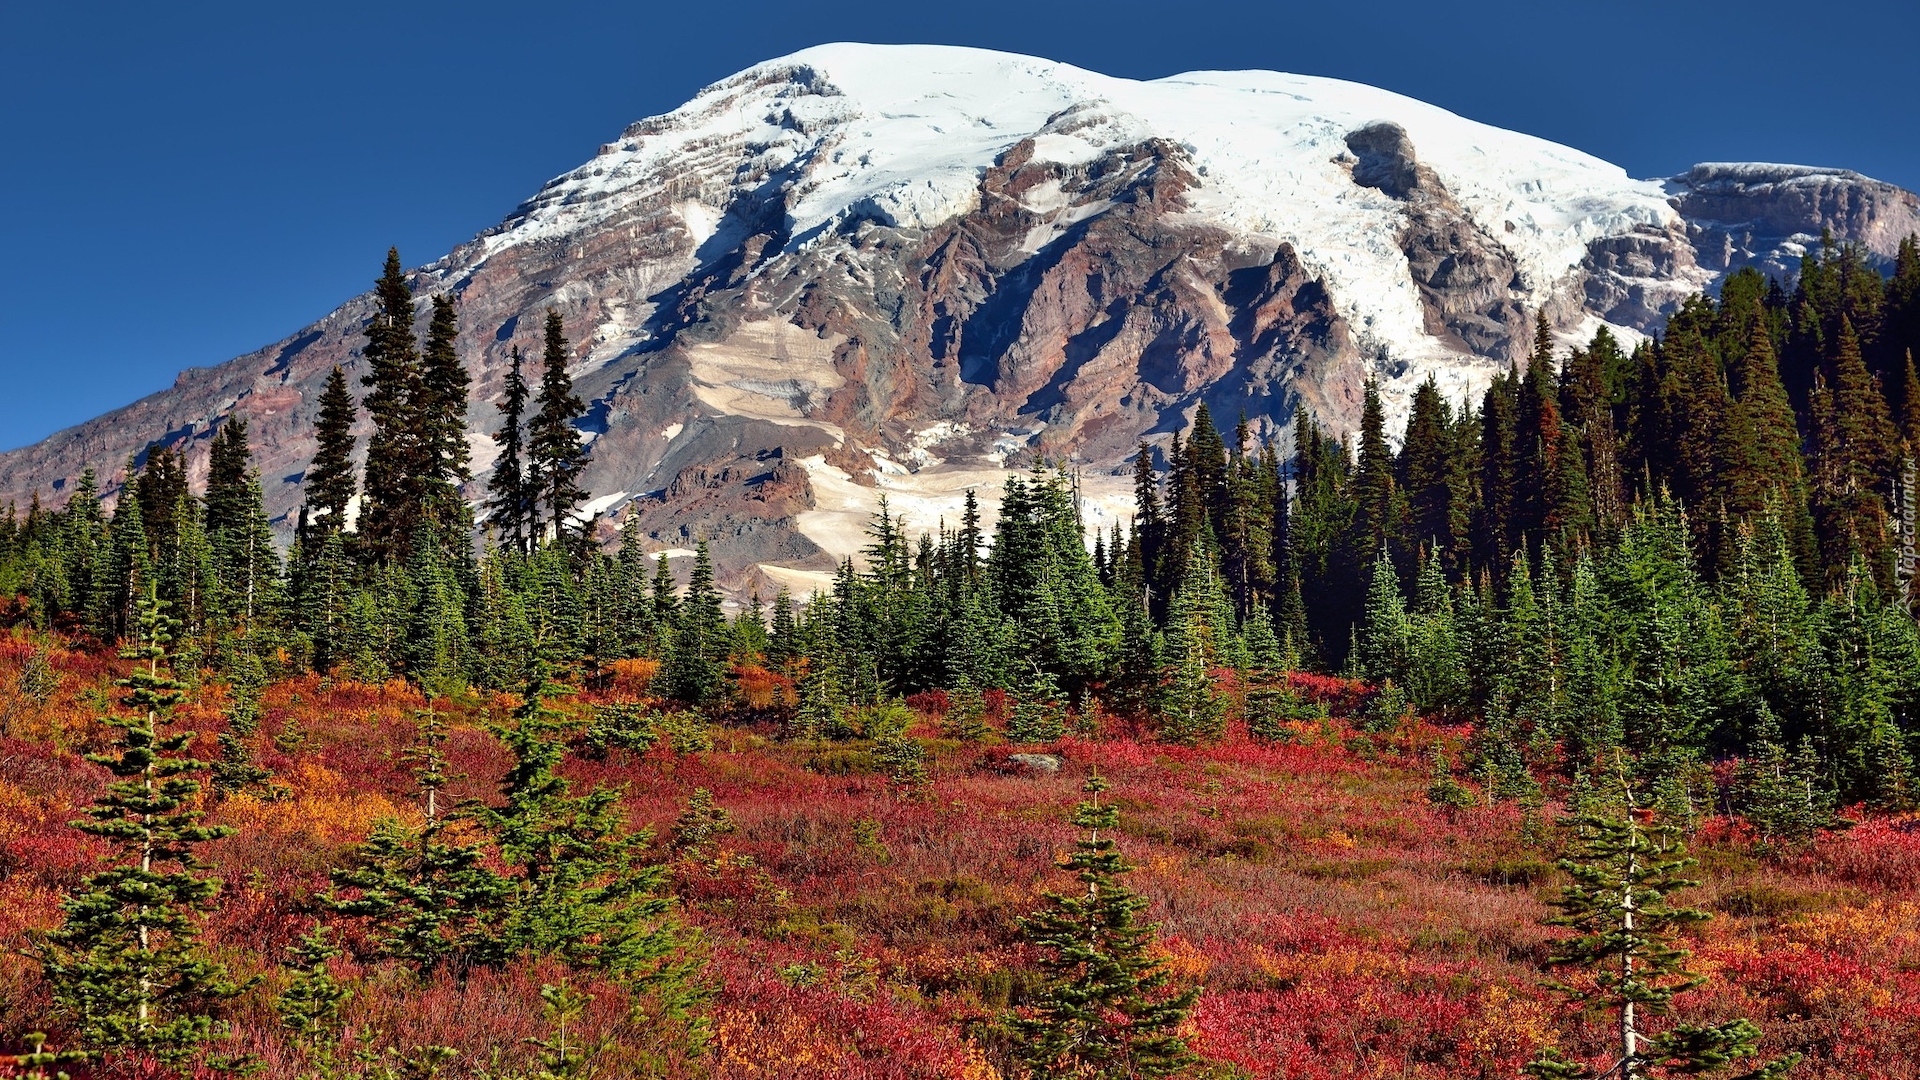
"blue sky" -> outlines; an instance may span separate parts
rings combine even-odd
[[[1843,166],[1920,189],[1920,6],[1909,0],[1857,0],[1849,5],[1748,3],[1209,2],[1071,4],[1034,0],[936,4],[888,2],[534,3],[97,3],[11,4],[0,25],[0,449],[20,445],[169,385],[178,369],[217,363],[285,336],[370,285],[389,244],[412,265],[428,261],[496,222],[548,178],[581,163],[632,120],[677,106],[702,86],[755,62],[825,41],[936,42],[1025,51],[1120,76],[1150,78],[1193,69],[1266,68],[1359,80],[1425,99],[1469,117],[1574,145],[1644,176],[1672,174],[1699,160],[1766,160]]]

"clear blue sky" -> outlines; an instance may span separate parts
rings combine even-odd
[[[1266,68],[1359,80],[1422,98],[1469,117],[1574,145],[1643,176],[1668,175],[1700,160],[1765,160],[1845,166],[1915,189],[1920,184],[1920,7],[1914,0],[1543,3],[1162,0],[1158,2],[731,2],[361,3],[19,3],[0,20],[0,448],[17,446],[168,385],[179,368],[216,363],[287,335],[369,285],[389,244],[414,266],[495,223],[545,180],[583,162],[632,120],[677,106],[703,85],[763,59],[826,41],[937,42],[1022,51],[1125,77],[1155,77],[1191,69]]]

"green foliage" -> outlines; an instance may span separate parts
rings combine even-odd
[[[1451,813],[1472,808],[1478,800],[1473,790],[1457,781],[1446,759],[1437,749],[1432,756],[1432,772],[1426,795],[1428,802]]]
[[[87,1063],[89,1056],[85,1051],[64,1051],[48,1050],[46,1041],[47,1037],[44,1032],[30,1032],[21,1039],[28,1048],[25,1053],[12,1056],[11,1060],[16,1068],[20,1069],[25,1080],[70,1080],[69,1074],[62,1070],[56,1071],[50,1079],[47,1069],[61,1066]]]
[[[1777,721],[1766,711],[1758,727],[1751,756],[1741,762],[1734,778],[1734,799],[1742,818],[1755,828],[1763,843],[1791,846],[1808,843],[1820,830],[1840,827],[1835,795],[1828,787],[1819,756],[1810,741],[1803,740],[1798,750],[1790,755],[1780,743]]]
[[[882,864],[891,862],[891,854],[883,841],[881,822],[871,817],[860,817],[853,822],[853,840],[856,849]]]
[[[941,732],[944,737],[965,743],[982,743],[994,733],[985,718],[986,708],[980,693],[969,684],[963,684],[950,695],[949,707],[941,719]]]
[[[1169,741],[1190,745],[1216,742],[1225,732],[1227,703],[1217,689],[1206,661],[1204,642],[1200,634],[1185,635],[1180,647],[1179,663],[1160,690],[1157,702],[1161,737]]]
[[[503,877],[504,911],[491,934],[504,957],[554,955],[575,966],[609,972],[654,995],[670,1020],[688,1022],[690,1009],[704,998],[690,936],[673,915],[674,904],[666,888],[666,868],[649,860],[650,832],[630,830],[616,790],[598,786],[580,796],[555,771],[562,753],[544,679],[536,673],[512,726],[496,730],[514,757],[502,784],[504,806],[471,808],[472,817],[488,830],[510,872]]]
[[[1548,959],[1551,965],[1582,970],[1579,983],[1554,985],[1576,1007],[1605,1013],[1618,1022],[1619,1052],[1611,1067],[1597,1074],[1548,1048],[1524,1070],[1540,1080],[1569,1080],[1617,1073],[1623,1079],[1707,1074],[1756,1053],[1760,1030],[1745,1018],[1711,1026],[1679,1024],[1651,1036],[1640,1029],[1645,1017],[1667,1014],[1676,995],[1704,984],[1706,977],[1686,967],[1691,954],[1678,940],[1685,927],[1708,919],[1706,912],[1673,905],[1670,894],[1699,884],[1683,875],[1693,865],[1673,825],[1645,825],[1622,775],[1624,814],[1618,817],[1587,813],[1575,819],[1576,841],[1558,866],[1572,879],[1554,903],[1561,913],[1549,923],[1573,930]],[[1781,1076],[1799,1057],[1794,1055],[1742,1075],[1751,1078]]]
[[[183,687],[163,666],[177,625],[151,583],[137,610],[135,642],[122,654],[138,662],[132,674],[118,683],[127,691],[120,701],[132,714],[104,719],[120,735],[115,752],[87,755],[114,777],[75,828],[103,841],[111,852],[109,868],[93,873],[63,902],[63,925],[45,935],[40,953],[55,999],[94,1052],[134,1051],[149,1054],[172,1067],[184,1066],[227,1031],[213,1011],[243,989],[197,944],[201,915],[221,888],[196,853],[200,846],[231,834],[231,828],[203,825],[195,801],[202,787],[193,774],[207,772],[208,764],[185,755],[195,733],[170,729],[170,713],[183,699]]]
[[[724,807],[718,805],[707,788],[697,787],[689,798],[688,806],[677,819],[673,830],[672,845],[674,849],[697,856],[719,837],[733,832],[735,828],[731,816]]]
[[[660,737],[658,716],[639,702],[612,702],[592,706],[590,722],[583,733],[581,753],[592,758],[603,758],[609,749],[616,748],[641,754],[652,748]]]
[[[333,890],[327,901],[334,911],[366,920],[376,954],[408,963],[423,975],[445,964],[457,970],[497,960],[501,951],[493,932],[508,899],[508,885],[486,865],[486,853],[479,844],[457,841],[455,830],[474,817],[470,812],[449,815],[441,804],[448,776],[441,747],[445,736],[438,714],[430,707],[419,714],[416,742],[406,751],[420,790],[424,820],[418,828],[391,817],[377,822],[348,865],[332,871]]]
[[[549,307],[545,318],[542,374],[535,400],[536,412],[527,424],[525,487],[531,523],[537,526],[538,505],[546,504],[548,530],[555,541],[565,539],[570,527],[569,518],[585,496],[578,484],[587,456],[575,421],[586,414],[586,406],[575,392],[568,371],[572,351],[565,335],[563,318],[557,310]]]
[[[1262,741],[1273,742],[1291,741],[1296,730],[1292,725],[1302,722],[1321,720],[1325,715],[1324,707],[1308,701],[1284,683],[1256,687],[1247,692],[1244,705],[1244,715],[1249,734]]]
[[[317,923],[311,931],[287,949],[291,974],[285,987],[274,1001],[274,1006],[285,1028],[316,1068],[323,1072],[330,1072],[337,1056],[336,1044],[341,1031],[341,1011],[352,992],[332,975],[330,961],[341,954],[341,948],[332,941],[327,927]]]
[[[1014,743],[1045,743],[1057,740],[1065,734],[1064,704],[1060,701],[1058,688],[1049,672],[1035,664],[1026,684],[1015,699],[1008,722],[1007,739]]]
[[[273,778],[272,771],[255,763],[249,741],[257,735],[259,724],[259,696],[265,681],[265,673],[257,659],[248,653],[228,686],[232,701],[228,713],[228,730],[219,736],[220,759],[211,768],[212,783],[215,791],[223,796],[255,789],[263,789],[270,795],[277,793],[266,787]]]
[[[688,588],[678,607],[672,640],[658,678],[661,693],[695,707],[718,699],[724,690],[727,660],[732,650],[732,636],[722,611],[720,594],[714,583],[713,568],[705,540],[697,545],[696,561]]]
[[[321,546],[315,541],[326,535],[338,535],[344,528],[347,508],[358,488],[352,458],[355,438],[352,432],[356,409],[341,369],[336,365],[330,371],[322,393],[315,428],[317,450],[303,480],[306,503],[305,519],[308,529],[300,538],[303,549],[311,553]]]
[[[889,783],[904,797],[915,796],[927,786],[929,779],[926,763],[926,750],[922,741],[907,736],[903,730],[890,730],[876,740],[872,752],[876,764],[887,773]]]
[[[1196,1061],[1178,1031],[1197,997],[1197,990],[1174,991],[1161,961],[1149,955],[1158,927],[1137,921],[1148,901],[1127,888],[1121,878],[1131,870],[1109,834],[1118,828],[1118,810],[1098,797],[1108,786],[1096,775],[1084,785],[1088,798],[1075,809],[1073,824],[1087,832],[1062,865],[1081,885],[1076,893],[1046,893],[1046,907],[1021,922],[1023,937],[1040,952],[1044,986],[1029,1014],[1017,1016],[1011,1021],[1021,1060],[1039,1075],[1126,1078],[1174,1076]]]

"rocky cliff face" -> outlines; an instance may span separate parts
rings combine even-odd
[[[1920,196],[1847,170],[1758,163],[1704,163],[1668,181],[1674,204],[1688,223],[1688,232],[1701,264],[1720,273],[1751,265],[1773,275],[1790,276],[1797,272],[1800,255],[1829,228],[1837,237],[1858,242],[1883,260],[1889,259],[1901,240],[1920,231]]]
[[[882,492],[916,525],[954,517],[967,487],[992,496],[1004,471],[1041,452],[1078,461],[1094,522],[1125,514],[1127,455],[1184,423],[1201,401],[1223,422],[1243,413],[1261,434],[1282,435],[1296,408],[1311,408],[1338,431],[1356,420],[1362,382],[1379,377],[1395,412],[1428,376],[1457,400],[1528,349],[1535,309],[1571,338],[1609,322],[1625,334],[1653,332],[1681,298],[1743,264],[1783,273],[1824,227],[1885,257],[1920,221],[1913,194],[1850,173],[1779,166],[1702,165],[1668,182],[1636,181],[1597,159],[1360,85],[1262,72],[1197,73],[1141,84],[1011,54],[927,47],[823,46],[717,82],[676,112],[636,123],[583,167],[553,181],[503,224],[415,273],[417,293],[454,292],[476,393],[471,416],[476,473],[485,476],[507,348],[532,342],[546,307],[559,309],[574,341],[594,460],[585,478],[604,532],[629,513],[663,550],[709,538],[730,581],[806,588],[859,546],[861,525]],[[128,456],[157,441],[192,446],[232,414],[248,418],[271,512],[285,529],[297,514],[320,384],[335,363],[357,376],[369,299],[360,297],[273,347],[181,376],[173,388],[0,458],[0,498],[59,500],[87,466],[114,482]]]

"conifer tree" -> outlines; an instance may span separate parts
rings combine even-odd
[[[1028,674],[1015,698],[1007,726],[1007,741],[1015,743],[1045,743],[1057,740],[1065,733],[1064,708],[1057,683],[1045,668],[1030,662]]]
[[[504,397],[497,405],[501,418],[501,428],[491,437],[500,448],[489,482],[487,508],[503,542],[522,555],[528,552],[530,539],[538,532],[533,526],[536,510],[526,470],[524,417],[529,389],[523,374],[523,359],[517,345],[511,349]]]
[[[1890,580],[1888,517],[1884,497],[1892,470],[1896,437],[1885,399],[1864,364],[1861,349],[1851,321],[1843,317],[1829,368],[1831,375],[1814,393],[1813,468],[1812,498],[1824,560],[1831,575],[1844,568],[1855,552],[1865,557],[1877,583],[1883,586]]]
[[[337,662],[350,658],[351,652],[342,648],[349,632],[348,618],[353,598],[353,567],[346,551],[345,537],[339,531],[323,526],[318,551],[310,553],[304,549],[305,563],[298,576],[298,623],[312,642],[312,665],[317,672],[327,673]]]
[[[648,860],[651,831],[629,829],[618,791],[598,785],[582,796],[555,770],[563,755],[542,662],[537,661],[512,726],[495,729],[513,758],[501,785],[504,805],[470,810],[489,831],[508,867],[506,908],[494,935],[505,957],[553,955],[574,966],[606,972],[656,996],[663,1018],[683,1022],[704,994],[686,935],[674,915],[664,867]]]
[[[452,815],[443,804],[446,786],[451,780],[442,746],[446,737],[443,720],[430,702],[416,717],[417,739],[406,753],[421,797],[422,824],[416,828],[392,817],[379,820],[348,866],[334,870],[328,904],[334,911],[366,920],[377,955],[405,961],[423,975],[444,964],[459,970],[499,960],[501,947],[494,934],[508,894],[505,882],[484,864],[485,853],[478,845],[453,842],[447,827],[468,814]]]
[[[212,549],[203,527],[199,501],[183,491],[177,498],[169,518],[171,535],[164,548],[156,552],[154,575],[163,597],[183,623],[176,662],[190,668],[197,663],[198,644],[206,637],[218,590]]]
[[[240,793],[267,783],[273,776],[272,771],[257,764],[249,741],[257,734],[259,726],[259,695],[266,681],[264,668],[249,651],[235,667],[229,686],[228,730],[219,736],[220,760],[211,767],[213,789],[221,795]]]
[[[233,833],[229,827],[204,825],[194,805],[207,764],[185,755],[195,733],[170,730],[170,713],[184,698],[184,686],[167,670],[167,648],[177,627],[151,584],[139,606],[133,643],[124,654],[139,663],[119,684],[128,691],[120,701],[132,714],[105,718],[120,735],[116,752],[87,755],[115,776],[76,828],[103,841],[112,852],[110,868],[92,874],[63,904],[64,924],[45,936],[42,956],[56,1002],[70,1015],[92,1051],[145,1053],[172,1067],[182,1067],[226,1033],[214,1010],[242,989],[197,944],[202,914],[221,886],[196,854],[202,845]]]
[[[1835,812],[1836,795],[1827,787],[1823,765],[1811,742],[1803,738],[1799,751],[1790,755],[1781,743],[1778,721],[1762,703],[1750,755],[1741,762],[1734,779],[1734,792],[1741,817],[1754,827],[1763,844],[1797,845],[1808,841],[1820,830],[1834,828],[1841,824]]]
[[[422,508],[442,530],[455,529],[465,532],[464,507],[458,488],[472,478],[469,462],[470,452],[466,437],[470,377],[457,352],[458,330],[456,306],[451,295],[434,295],[417,402],[412,406],[420,444],[424,503]]]
[[[796,620],[792,598],[786,587],[782,586],[775,599],[768,638],[767,651],[767,664],[775,670],[785,670],[802,656],[798,624]]]
[[[1899,398],[1900,406],[1897,418],[1899,434],[1903,444],[1902,450],[1905,457],[1911,458],[1920,451],[1920,370],[1916,370],[1912,349],[1906,351],[1901,372]]]
[[[136,487],[124,487],[115,508],[104,549],[94,568],[90,604],[92,628],[103,637],[112,640],[135,632],[140,599],[154,581],[148,540]],[[137,483],[131,459],[128,464],[128,480]]]
[[[208,475],[205,498],[206,526],[210,534],[235,533],[244,525],[248,509],[248,482],[251,470],[251,460],[247,420],[231,414],[220,423],[209,446]]]
[[[1396,470],[1398,484],[1407,494],[1409,506],[1408,539],[1414,546],[1428,546],[1433,550],[1447,553],[1446,558],[1458,558],[1464,538],[1454,536],[1455,509],[1453,488],[1450,482],[1454,453],[1451,411],[1431,376],[1415,389]]]
[[[1466,704],[1465,652],[1455,620],[1452,591],[1447,584],[1438,552],[1430,555],[1418,578],[1415,605],[1408,617],[1408,642],[1407,663],[1402,683],[1416,708],[1430,712],[1454,708]]]
[[[332,1043],[340,1034],[342,1009],[352,992],[333,977],[329,962],[344,951],[332,939],[326,926],[317,922],[310,932],[286,950],[295,972],[274,1003],[283,1025],[302,1048],[310,1064],[327,1077],[335,1063]]]
[[[212,446],[207,497],[206,531],[215,580],[219,587],[219,603],[231,626],[238,631],[248,631],[259,617],[277,606],[280,596],[280,562],[265,509],[257,471],[253,468],[245,421],[231,416],[221,426]]]
[[[1372,553],[1391,543],[1398,545],[1401,540],[1394,520],[1396,507],[1393,459],[1386,440],[1383,406],[1377,382],[1371,379],[1365,384],[1357,460],[1350,489],[1355,506],[1351,544],[1355,553]]]
[[[358,488],[352,458],[355,440],[351,429],[356,418],[356,407],[341,369],[336,365],[329,373],[320,399],[315,428],[317,450],[303,480],[309,528],[324,534],[341,532],[345,529],[347,510]],[[321,546],[313,537],[302,537],[303,549],[312,555]]]
[[[1728,412],[1726,447],[1719,464],[1725,475],[1722,484],[1732,512],[1744,516],[1764,512],[1771,503],[1796,497],[1803,506],[1801,442],[1792,408],[1780,378],[1775,353],[1762,316],[1757,311],[1750,319],[1744,348],[1731,368],[1734,396]]]
[[[1405,685],[1412,649],[1412,629],[1400,591],[1397,574],[1383,549],[1374,561],[1367,601],[1365,621],[1359,639],[1359,653],[1355,658],[1359,671],[1368,679],[1377,682],[1393,681]]]
[[[465,616],[465,592],[441,556],[437,543],[416,542],[407,569],[413,600],[407,626],[404,654],[406,671],[411,681],[431,694],[449,694],[464,688],[467,682],[466,659],[470,644]]]
[[[181,458],[169,448],[162,446],[149,447],[137,484],[129,484],[139,502],[152,556],[157,563],[177,541],[180,523],[175,516],[182,500],[189,498],[186,474]]]
[[[55,540],[61,577],[55,599],[57,611],[72,611],[90,617],[99,577],[113,578],[105,566],[109,544],[107,523],[101,509],[98,480],[94,470],[90,467],[83,471],[65,507],[58,517],[58,534]]]
[[[724,689],[731,639],[721,605],[723,599],[714,583],[713,568],[705,540],[697,543],[695,564],[685,596],[679,607],[673,638],[660,672],[661,692],[692,705],[700,705],[716,699]]]
[[[1137,921],[1148,901],[1127,888],[1122,879],[1131,869],[1109,835],[1118,828],[1118,809],[1099,800],[1108,785],[1096,775],[1083,788],[1088,798],[1077,806],[1072,821],[1087,832],[1061,866],[1079,881],[1079,892],[1045,894],[1046,907],[1021,923],[1024,938],[1040,951],[1044,985],[1031,1013],[1013,1020],[1021,1060],[1038,1075],[1130,1079],[1177,1075],[1196,1061],[1178,1031],[1197,997],[1197,990],[1174,991],[1162,961],[1150,955],[1158,927]]]
[[[698,858],[719,836],[735,832],[735,824],[727,810],[715,802],[709,789],[697,786],[689,799],[687,807],[677,819],[673,830],[672,847],[677,850]]]
[[[544,502],[547,509],[547,523],[555,539],[564,539],[570,517],[585,495],[577,483],[587,460],[579,431],[573,424],[586,413],[586,406],[574,392],[568,369],[570,350],[559,311],[547,309],[542,375],[535,402],[536,412],[528,424],[526,481],[533,505]]]
[[[62,1065],[85,1064],[90,1060],[91,1055],[84,1051],[48,1049],[46,1033],[35,1031],[22,1036],[21,1043],[27,1052],[11,1056],[13,1066],[23,1071],[19,1074],[27,1080],[50,1080],[46,1071],[49,1067],[57,1068]],[[52,1080],[71,1080],[70,1075],[62,1069],[53,1074]]]
[[[1504,574],[1519,540],[1515,530],[1520,514],[1520,478],[1516,444],[1519,406],[1519,375],[1511,368],[1507,374],[1494,378],[1484,396],[1479,415],[1481,429],[1478,512],[1474,525],[1474,562]]]
[[[1676,995],[1704,984],[1706,977],[1687,969],[1690,952],[1677,940],[1684,927],[1708,919],[1706,912],[1672,905],[1670,894],[1699,884],[1683,876],[1693,865],[1674,826],[1646,824],[1623,780],[1626,814],[1621,818],[1589,813],[1577,817],[1578,840],[1558,865],[1572,880],[1553,904],[1562,912],[1549,923],[1574,931],[1548,960],[1552,965],[1582,970],[1578,983],[1555,986],[1575,1006],[1607,1013],[1617,1025],[1617,1051],[1608,1067],[1597,1071],[1567,1059],[1558,1049],[1545,1049],[1524,1071],[1539,1080],[1577,1080],[1617,1075],[1622,1080],[1715,1073],[1755,1054],[1761,1031],[1747,1018],[1710,1026],[1679,1024],[1653,1035],[1643,1030],[1647,1017],[1667,1014]],[[1784,1075],[1800,1056],[1793,1055],[1739,1074],[1738,1080],[1771,1080]]]
[[[369,369],[361,381],[369,390],[362,403],[375,427],[367,447],[358,530],[363,550],[373,562],[403,560],[410,551],[411,535],[418,521],[424,464],[421,459],[417,412],[423,392],[423,371],[414,332],[415,305],[396,249],[391,249],[375,289],[376,311],[365,330],[367,342],[362,351]]]
[[[1543,311],[1536,314],[1535,345],[1517,389],[1513,452],[1517,478],[1525,478],[1516,489],[1514,533],[1535,546],[1549,538],[1557,523],[1552,520],[1556,512],[1566,513],[1567,508],[1553,505],[1554,497],[1568,498],[1567,481],[1559,466],[1559,454],[1564,444],[1558,401],[1554,345],[1550,326]]]
[[[1193,745],[1215,742],[1225,733],[1226,705],[1215,687],[1207,661],[1205,638],[1200,632],[1183,634],[1176,646],[1175,663],[1170,676],[1157,695],[1157,708],[1161,737],[1172,742]]]
[[[1584,546],[1590,539],[1595,523],[1588,485],[1588,470],[1578,434],[1570,425],[1560,425],[1559,442],[1550,465],[1552,473],[1544,478],[1542,531],[1552,549],[1561,555]]]

